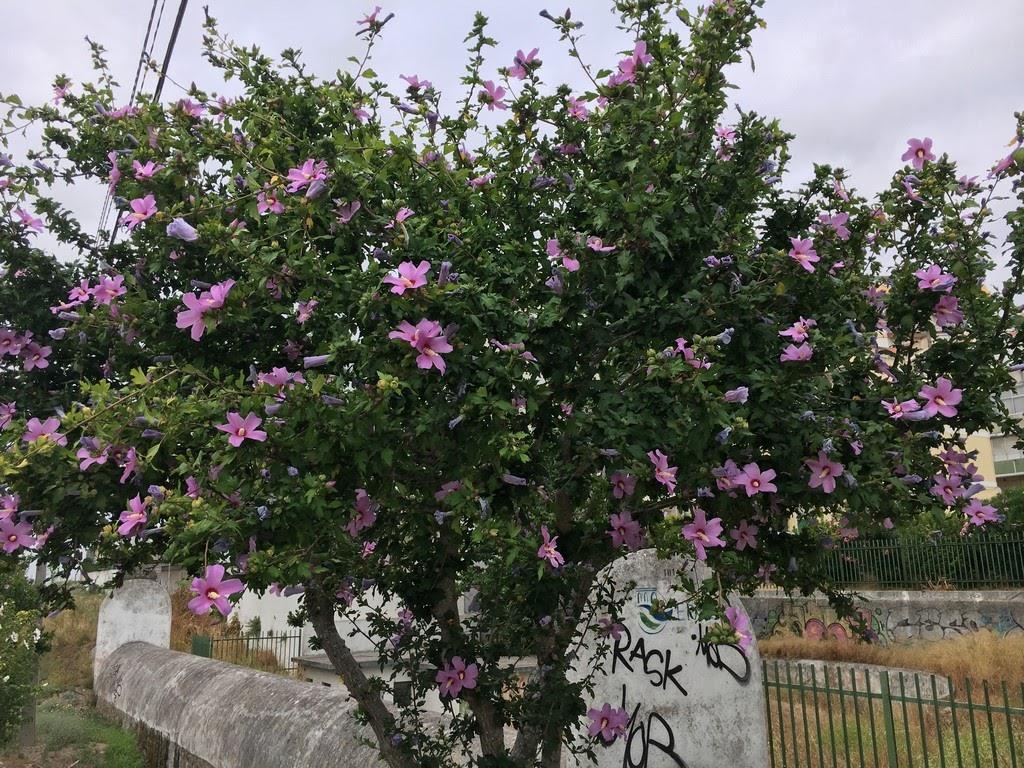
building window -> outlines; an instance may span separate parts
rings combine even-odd
[[[994,461],[1001,461],[1014,460],[1024,458],[1024,453],[1015,447],[1017,441],[1016,437],[1009,435],[1001,435],[992,438],[991,443]]]
[[[411,703],[412,697],[412,685],[411,681],[402,681],[400,682],[395,682],[393,688],[393,699],[395,704],[399,706],[407,706]]]
[[[1002,394],[1001,398],[1006,406],[1008,411],[1011,416],[1024,416],[1024,388],[1018,387],[1016,391],[1007,392]]]
[[[991,443],[996,477],[1003,477],[1024,474],[1024,452],[1015,448],[1016,438],[1012,436],[998,436],[991,439]]]

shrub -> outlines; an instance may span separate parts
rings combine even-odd
[[[12,515],[58,571],[72,569],[84,544],[124,571],[161,557],[197,574],[191,610],[227,614],[242,589],[303,594],[301,611],[365,714],[389,765],[527,765],[559,762],[563,742],[590,751],[597,742],[580,738],[589,674],[572,651],[581,631],[607,632],[620,608],[598,575],[612,561],[641,546],[709,563],[716,576],[698,582],[680,571],[678,584],[701,619],[719,619],[727,592],[749,592],[768,577],[790,590],[824,589],[841,601],[823,566],[829,516],[848,537],[947,506],[974,531],[994,520],[994,510],[968,497],[977,479],[963,450],[965,433],[992,426],[1021,431],[997,405],[1024,337],[1016,304],[1024,277],[1024,216],[1018,206],[1004,215],[1011,274],[1000,291],[987,290],[995,214],[984,202],[1020,173],[1019,151],[1001,160],[985,181],[958,179],[957,165],[927,138],[912,138],[889,187],[870,201],[851,187],[844,170],[821,164],[802,187],[782,188],[790,137],[776,120],[745,111],[727,125],[728,68],[744,60],[762,3],[733,0],[690,13],[671,0],[620,0],[614,6],[633,43],[607,71],[580,62],[590,84],[583,93],[543,83],[543,60],[525,53],[498,69],[485,56],[495,44],[479,14],[469,35],[465,97],[446,115],[436,88],[411,76],[396,93],[369,68],[370,53],[393,17],[372,14],[360,23],[367,56],[328,82],[309,76],[293,49],[277,64],[257,50],[232,43],[208,19],[205,54],[240,93],[229,101],[196,86],[170,107],[145,96],[119,108],[98,46],[96,84],[58,82],[60,105],[27,109],[9,100],[12,116],[44,123],[38,161],[13,169],[0,247],[31,252],[32,203],[64,241],[79,244],[85,283],[54,305],[54,331],[81,343],[82,381],[60,419],[40,410],[12,413],[0,481],[22,496]],[[125,235],[98,243],[80,233],[42,189],[59,177],[109,183]],[[381,663],[409,676],[412,692],[397,717],[382,702],[390,683],[364,680],[334,618],[363,611]],[[502,653],[511,646],[532,652],[538,669],[521,688]],[[452,717],[436,730],[425,727],[421,703],[439,686]],[[577,59],[580,21],[545,13],[555,33]],[[475,612],[460,611],[460,597],[475,590]]]

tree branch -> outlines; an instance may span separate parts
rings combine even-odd
[[[518,732],[512,751],[512,760],[519,764],[531,764],[543,740],[542,764],[545,768],[559,764],[561,753],[561,733],[556,730],[553,734],[548,723],[526,725]],[[539,673],[547,658],[557,659],[564,658],[565,652],[572,640],[578,626],[574,623],[564,623],[554,633],[543,638],[544,645],[538,648],[537,667],[526,686],[535,685],[539,687],[537,698],[541,701],[555,682],[561,682],[565,672],[552,670],[545,678]],[[597,575],[597,569],[582,575],[572,595],[571,606],[567,613],[573,621],[582,614],[582,609],[586,604]]]
[[[465,689],[460,696],[467,703],[477,722],[482,755],[486,757],[496,757],[505,755],[504,734],[502,721],[493,702],[485,695],[473,690]],[[439,580],[442,596],[432,608],[432,614],[438,624],[442,640],[449,646],[461,646],[461,636],[457,597],[454,580],[449,573]]]

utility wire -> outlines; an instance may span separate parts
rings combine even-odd
[[[159,35],[164,9],[166,4],[166,0],[161,0],[155,27],[146,56],[146,65],[143,71],[139,89],[140,93],[144,91],[148,75],[152,68],[151,66],[153,50]]]
[[[128,105],[133,106],[139,88],[140,80],[149,55],[155,42],[155,35],[153,31],[153,24],[159,0],[153,0],[150,11],[143,43],[138,61]],[[98,238],[100,232],[103,228],[109,215],[113,194],[109,186],[101,208],[96,234]]]
[[[187,6],[189,0],[181,0],[177,14],[165,54],[160,76],[154,94],[154,100],[159,102],[169,65]]]
[[[157,8],[158,0],[153,0],[140,56],[138,61],[131,93],[129,100],[129,104],[134,102],[143,68],[146,60],[149,43]]]
[[[147,29],[135,76],[129,106],[134,105],[136,97],[145,84],[154,47],[161,23],[166,0],[160,0],[159,14],[157,11],[157,0],[153,0]],[[169,40],[159,78],[152,100],[158,103],[176,42],[187,6],[188,0],[181,0]],[[114,192],[108,188],[100,217],[99,230],[103,227],[109,215]],[[108,248],[112,245],[116,237],[117,227],[116,221],[111,230]],[[154,15],[156,19],[156,28],[152,29]]]

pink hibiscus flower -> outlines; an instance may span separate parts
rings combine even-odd
[[[831,460],[824,451],[819,451],[817,458],[804,461],[811,473],[808,485],[812,488],[820,488],[827,494],[834,492],[836,487],[836,477],[843,475],[844,467],[841,463]]]
[[[632,518],[631,514],[627,509],[617,514],[612,514],[609,519],[611,528],[610,533],[613,548],[619,548],[625,545],[630,551],[635,551],[641,548],[643,544],[643,537],[641,531],[640,523]]]
[[[215,426],[217,429],[229,435],[228,441],[231,446],[238,447],[247,439],[262,442],[266,440],[268,436],[266,432],[258,429],[263,420],[250,411],[244,418],[237,412],[230,412],[226,413],[227,423]]]
[[[917,395],[925,400],[921,411],[929,417],[938,414],[947,417],[954,417],[957,413],[956,407],[962,400],[962,390],[953,388],[952,382],[947,377],[939,377],[935,386],[924,385]]]
[[[305,161],[302,166],[289,169],[286,179],[290,182],[287,188],[288,193],[295,193],[310,185],[313,181],[323,181],[328,177],[326,161],[317,161],[311,158]]]
[[[629,716],[625,709],[613,708],[610,703],[605,703],[601,709],[592,708],[588,710],[588,717],[590,721],[588,728],[588,734],[592,737],[598,737],[606,744],[611,744],[620,736],[624,736],[629,720]]]
[[[26,424],[26,430],[22,437],[23,441],[31,443],[41,440],[49,440],[60,446],[67,446],[67,437],[57,431],[60,427],[60,420],[55,417],[51,417],[42,422],[37,418],[32,417]]]
[[[792,247],[789,252],[789,256],[808,272],[814,273],[815,269],[814,264],[820,261],[820,259],[813,247],[813,240],[810,238],[803,239],[792,237],[790,239]]]
[[[675,492],[676,480],[677,467],[668,467],[668,456],[658,449],[656,449],[647,453],[647,456],[654,466],[655,470],[654,474],[656,481],[664,485],[670,495]]]
[[[392,285],[391,292],[402,296],[408,290],[413,290],[427,285],[426,275],[430,268],[430,262],[421,260],[417,266],[410,262],[402,262],[397,269],[397,275],[389,275],[383,279],[383,283]]]
[[[694,521],[683,526],[682,533],[683,537],[694,545],[698,561],[705,561],[707,557],[706,548],[726,547],[726,541],[720,537],[723,531],[721,518],[714,518],[707,520],[705,511],[698,506],[694,512]]]
[[[460,656],[454,656],[450,662],[446,662],[443,668],[437,672],[435,679],[439,686],[441,697],[457,697],[463,689],[473,690],[476,686],[479,673],[478,665],[474,663],[467,664]]]
[[[905,162],[910,161],[914,168],[918,170],[922,169],[927,161],[933,161],[937,158],[932,151],[933,142],[931,138],[926,137],[923,140],[915,138],[907,139],[908,148],[901,157],[901,160]]]
[[[26,522],[16,522],[8,518],[0,518],[0,540],[3,544],[3,552],[10,554],[21,548],[30,548],[36,545],[36,540],[32,535],[32,526]]]
[[[191,591],[197,595],[188,602],[188,610],[196,614],[206,614],[214,607],[225,617],[230,614],[232,607],[228,599],[231,595],[244,591],[244,586],[239,579],[232,579],[224,580],[225,566],[218,564],[206,566],[204,576],[194,578],[191,585]]]
[[[628,473],[617,471],[611,475],[610,480],[613,487],[613,496],[618,499],[633,495],[636,484],[636,478]]]
[[[776,478],[776,472],[772,469],[761,470],[757,463],[747,463],[740,472],[730,479],[736,487],[742,487],[749,498],[759,493],[775,493],[778,489],[771,481]]]
[[[737,528],[732,529],[729,533],[730,537],[735,541],[735,547],[737,551],[742,551],[746,548],[757,549],[757,540],[756,536],[759,530],[757,525],[749,524],[747,520],[742,520],[739,524]]]
[[[541,529],[542,537],[542,543],[537,552],[537,557],[544,561],[557,570],[565,564],[564,556],[557,550],[557,536],[551,537],[547,525],[542,525]]]
[[[787,345],[780,356],[780,362],[797,362],[810,360],[813,353],[813,349],[810,344],[806,343],[797,345],[791,344]]]
[[[418,353],[416,359],[417,366],[422,369],[436,368],[443,375],[446,369],[446,363],[441,355],[451,352],[453,348],[443,333],[441,326],[436,322],[423,318],[414,326],[407,321],[402,321],[398,327],[389,333],[389,339],[406,341]]]
[[[121,512],[119,519],[120,524],[117,530],[120,535],[126,537],[134,535],[143,528],[148,521],[148,516],[146,510],[146,504],[141,499],[138,493],[133,498],[129,500],[129,509]]]
[[[131,200],[129,204],[131,209],[123,214],[120,223],[131,231],[157,213],[157,209],[155,198],[151,193],[142,198],[138,198]]]

